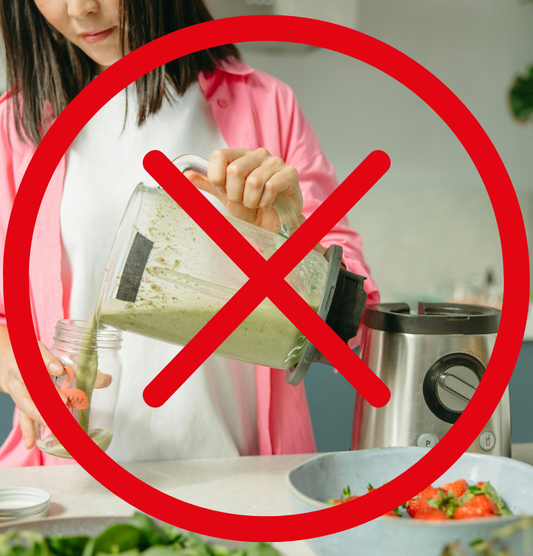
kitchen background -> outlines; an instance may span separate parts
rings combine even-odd
[[[491,295],[496,298],[503,282],[501,251],[496,223],[487,193],[468,156],[446,125],[420,100],[390,77],[349,57],[324,50],[272,43],[240,45],[246,63],[280,78],[292,87],[302,108],[313,127],[341,182],[374,148],[386,151],[393,162],[390,171],[349,213],[350,225],[362,235],[366,258],[385,301],[443,300],[468,295],[472,287],[480,291],[488,281],[492,282]],[[241,0],[209,0],[215,16],[241,15],[242,10],[296,14],[338,22],[380,39],[407,54],[435,74],[466,104],[494,142],[511,176],[522,210],[528,235],[533,231],[533,124],[518,124],[513,118],[506,98],[515,78],[533,64],[533,3],[517,0],[331,0],[327,3],[308,0],[279,0],[276,8],[267,0]],[[314,365],[305,380],[319,452],[349,449],[355,393],[342,376],[321,365]],[[533,341],[528,332],[510,385],[513,442],[533,442],[533,429],[530,425],[533,388]],[[9,397],[0,393],[0,443],[10,431],[13,406]],[[0,91],[6,88],[3,68],[0,72]]]

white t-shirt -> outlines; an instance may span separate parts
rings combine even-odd
[[[86,320],[93,314],[100,284],[117,229],[129,199],[138,183],[157,185],[142,166],[143,156],[152,149],[158,149],[171,159],[188,152],[208,158],[213,149],[227,147],[198,84],[194,84],[181,98],[174,94],[171,101],[165,100],[163,108],[140,127],[136,126],[137,108],[135,91],[130,86],[128,94],[128,115],[125,121],[126,92],[121,92],[96,114],[74,141],[69,149],[60,218],[63,249],[62,276],[64,287],[64,307],[68,318]],[[120,353],[123,369],[112,444],[106,453],[119,462],[151,460],[233,456],[258,454],[258,445],[254,365],[212,356],[161,408],[151,408],[141,399],[144,388],[179,351],[180,347],[125,332]]]

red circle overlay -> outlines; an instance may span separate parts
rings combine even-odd
[[[248,16],[214,21],[180,30],[152,42],[128,55],[88,85],[63,112],[46,135],[27,168],[14,204],[6,239],[4,269],[6,310],[14,353],[29,391],[47,423],[80,465],[105,487],[128,503],[154,517],[188,530],[217,537],[246,541],[291,541],[336,533],[376,518],[414,496],[448,469],[473,442],[494,411],[508,383],[518,356],[526,323],[529,294],[529,266],[526,236],[520,208],[508,174],[491,141],[473,116],[454,94],[432,74],[404,54],[378,40],[347,28],[316,20],[283,16]],[[237,515],[213,511],[178,500],[144,483],[112,460],[86,436],[57,396],[41,358],[33,325],[29,293],[29,256],[35,222],[42,199],[54,170],[76,136],[95,113],[116,94],[147,72],[178,57],[217,45],[255,41],[281,41],[312,45],[345,54],[379,69],[408,88],[437,113],[453,132],[466,150],[482,179],[493,205],[501,240],[505,281],[504,302],[499,332],[486,373],[471,402],[451,430],[423,459],[397,478],[352,503],[306,514],[266,517]]]

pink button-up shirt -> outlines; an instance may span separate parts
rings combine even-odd
[[[309,216],[337,186],[334,170],[322,152],[314,133],[301,111],[290,88],[273,77],[251,68],[240,62],[226,64],[209,76],[200,75],[200,87],[212,109],[215,120],[229,147],[244,147],[252,150],[263,147],[298,170],[304,203],[304,215]],[[60,206],[66,167],[65,156],[53,175],[42,203],[33,238],[30,271],[31,295],[38,338],[46,345],[51,347],[56,321],[64,317],[62,298],[60,219]],[[256,366],[257,421],[260,454],[307,453],[316,451],[303,383],[294,387],[285,383],[285,371]],[[2,259],[6,232],[12,204],[25,171],[36,148],[19,140],[8,110],[9,100],[5,94],[0,100],[0,255]],[[379,294],[363,258],[360,236],[348,227],[347,219],[343,219],[324,238],[322,245],[338,244],[343,247],[343,259],[349,271],[368,277],[365,284],[369,302],[379,302]],[[18,423],[18,410],[15,410],[12,432],[0,449],[0,467],[60,464],[76,463],[44,454],[36,447],[26,451]],[[3,275],[0,275],[0,324],[6,324],[3,297]]]

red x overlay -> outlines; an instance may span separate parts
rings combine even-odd
[[[242,16],[194,25],[166,35],[133,51],[104,72],[83,89],[55,121],[29,162],[14,202],[6,235],[3,269],[6,312],[10,338],[19,368],[33,400],[58,439],[88,473],[115,495],[146,513],[185,529],[216,537],[247,541],[292,541],[333,534],[367,523],[403,503],[437,480],[475,440],[497,407],[512,375],[520,350],[527,318],[530,286],[527,238],[519,204],[507,171],[492,142],[475,118],[454,94],[430,72],[400,52],[374,38],[344,27],[316,20],[283,16]],[[75,137],[98,111],[118,93],[148,72],[181,56],[225,44],[255,41],[276,41],[308,44],[342,54],[375,68],[412,91],[450,129],[478,172],[493,206],[500,236],[504,271],[504,300],[498,337],[482,381],[467,408],[449,432],[411,468],[384,485],[350,503],[304,514],[277,516],[258,516],[231,514],[200,507],[172,497],[137,478],[114,461],[86,435],[58,396],[42,358],[32,314],[29,262],[36,219],[52,176]],[[50,301],[50,314],[40,313],[43,323],[51,322],[58,313]],[[54,254],[46,268],[54,268]],[[43,217],[54,217],[46,212]]]
[[[390,158],[382,151],[373,151],[282,246],[267,262],[247,241],[172,163],[164,154],[158,151],[152,151],[144,157],[144,167],[152,176],[249,278],[242,288],[231,298],[144,390],[144,399],[149,406],[158,407],[164,404],[175,392],[267,296],[371,405],[383,407],[390,400],[390,391],[385,385],[295,291],[284,278],[324,236],[364,195],[390,168]]]

